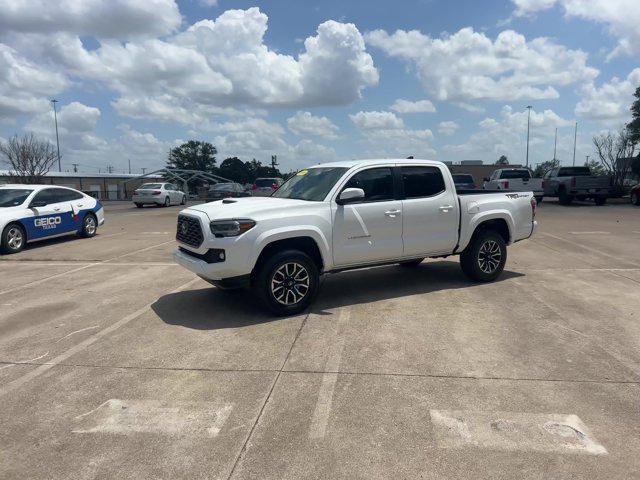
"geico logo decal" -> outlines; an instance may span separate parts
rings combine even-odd
[[[52,217],[36,218],[34,222],[35,226],[40,228],[47,229],[56,228],[57,225],[61,224],[62,220],[60,216],[55,216],[57,217]]]

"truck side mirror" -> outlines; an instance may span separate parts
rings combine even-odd
[[[364,199],[365,195],[364,190],[360,188],[347,188],[343,190],[336,201],[337,204],[342,205],[350,203],[354,203]]]

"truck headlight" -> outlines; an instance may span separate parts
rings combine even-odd
[[[217,237],[232,237],[241,235],[255,226],[256,222],[248,219],[233,219],[229,220],[219,220],[210,222],[210,231]]]

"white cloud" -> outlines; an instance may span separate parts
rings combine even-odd
[[[428,92],[439,100],[467,101],[471,100],[542,99],[558,98],[559,94],[555,87],[569,85],[576,82],[593,79],[599,71],[586,65],[587,54],[579,50],[571,50],[546,38],[536,38],[529,41],[522,35],[512,30],[504,30],[493,40],[469,27],[450,35],[445,35],[440,38],[433,38],[418,31],[397,30],[393,35],[379,29],[365,35],[367,43],[381,49],[391,56],[406,60],[415,66],[418,77]]]
[[[449,136],[454,134],[459,128],[459,124],[453,121],[443,121],[438,124],[438,132],[441,134]]]
[[[520,17],[551,8],[556,4],[560,4],[564,9],[566,17],[573,17],[606,25],[610,34],[618,39],[618,46],[610,53],[609,59],[620,55],[640,55],[640,31],[637,27],[640,23],[640,7],[637,0],[512,0],[517,8],[515,14]]]
[[[614,77],[609,81],[597,88],[593,83],[586,85],[583,89],[583,96],[576,106],[575,111],[576,115],[582,116],[587,118],[614,122],[622,122],[630,119],[629,109],[634,99],[633,94],[635,90],[640,84],[640,68],[636,68],[628,75],[626,79],[621,79]]]
[[[0,0],[0,32],[31,32],[44,33],[65,31],[80,35],[88,35],[100,38],[115,38],[124,39],[145,36],[165,35],[174,31],[181,25],[181,17],[177,4],[172,0],[121,0],[117,1],[107,0]]]
[[[417,130],[407,128],[402,120],[391,112],[367,111],[361,111],[349,117],[363,136],[364,144],[367,149],[366,154],[372,156],[396,156],[405,157],[411,155],[424,158],[434,157],[435,151],[430,147],[429,142],[433,137],[432,131],[428,129]]]
[[[499,118],[488,117],[478,123],[479,129],[469,137],[468,141],[462,144],[452,145],[446,145],[443,149],[445,160],[481,159],[492,164],[503,154],[507,156],[512,164],[524,164],[526,149],[527,110],[515,111],[509,105],[502,107]],[[531,110],[530,135],[530,165],[551,159],[553,155],[553,146],[555,127],[559,128],[558,149],[558,158],[570,161],[573,147],[573,121],[561,117],[552,110],[548,109],[541,112]]]
[[[310,166],[315,164],[336,161],[338,158],[334,149],[314,142],[308,139],[303,139],[292,148],[292,155],[296,165],[303,166]]]
[[[390,108],[395,111],[402,114],[411,113],[432,113],[436,112],[436,108],[430,100],[409,101],[404,99],[397,99]]]
[[[337,138],[338,127],[326,117],[321,117],[315,116],[308,112],[299,111],[294,115],[287,119],[288,128],[294,133],[300,136],[316,136],[328,139],[333,139]]]

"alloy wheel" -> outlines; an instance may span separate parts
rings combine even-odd
[[[17,250],[21,248],[24,240],[22,231],[17,227],[13,227],[8,230],[7,236],[7,243],[8,247],[12,250]]]
[[[289,306],[299,303],[308,294],[310,278],[308,272],[304,266],[296,262],[289,262],[280,266],[274,273],[271,278],[271,292],[276,301],[283,305]]]
[[[85,230],[86,234],[91,235],[93,235],[96,231],[96,222],[94,218],[95,217],[88,215],[85,219]]]
[[[481,271],[487,274],[492,274],[498,267],[502,258],[502,253],[500,247],[496,241],[492,240],[486,240],[481,246],[478,253],[478,265]]]

